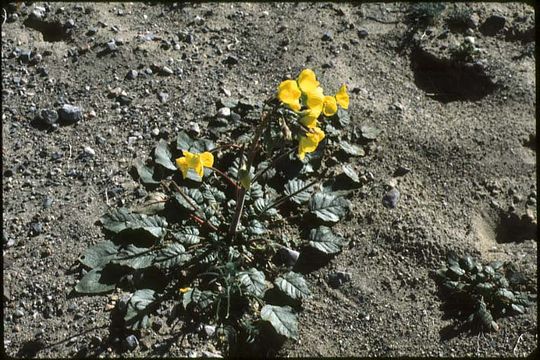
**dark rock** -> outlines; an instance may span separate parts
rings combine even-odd
[[[47,77],[48,75],[48,70],[44,67],[39,67],[37,70],[38,74],[43,77]]]
[[[357,31],[357,33],[358,37],[362,39],[367,37],[368,35],[368,31],[364,29],[361,29]]]
[[[351,279],[351,274],[346,272],[338,271],[337,272],[331,273],[328,276],[328,283],[331,287],[335,288],[339,287],[345,283],[350,281]]]
[[[106,52],[110,53],[115,52],[118,50],[118,47],[114,40],[112,40],[106,44]]]
[[[97,28],[91,27],[93,28],[88,29],[86,33],[87,36],[92,36],[96,34],[97,32]]]
[[[136,336],[134,335],[130,335],[126,337],[122,342],[123,347],[131,351],[137,348],[139,344],[139,342]]]
[[[136,79],[138,75],[138,71],[136,70],[131,70],[127,73],[126,78],[130,80]]]
[[[168,94],[164,92],[158,92],[158,98],[161,103],[163,103],[167,102],[168,98],[169,98],[169,94]]]
[[[322,39],[324,41],[332,41],[333,39],[333,35],[332,31],[328,31],[323,34]]]
[[[24,50],[19,53],[18,59],[25,63],[26,63],[30,62],[31,56],[32,58],[32,54],[31,50]]]
[[[46,209],[51,207],[54,201],[54,198],[50,196],[46,196],[43,201],[43,207]]]
[[[66,29],[70,29],[75,27],[75,21],[72,19],[68,19],[64,24],[64,28]]]
[[[81,108],[72,105],[66,104],[65,103],[58,111],[59,119],[63,122],[67,124],[73,124],[81,120],[82,120],[83,116]]]
[[[120,95],[115,99],[121,104],[119,105],[125,106],[130,105],[133,99],[128,96],[124,95]]]
[[[403,176],[410,172],[410,169],[406,167],[400,165],[394,172],[393,175],[394,177],[398,177]]]
[[[382,200],[384,206],[388,208],[394,208],[396,207],[399,200],[400,195],[399,191],[395,188],[392,188],[385,194]]]
[[[47,109],[42,109],[38,114],[37,119],[40,123],[46,126],[50,126],[54,124],[58,121],[59,117],[59,113],[55,110]]]
[[[43,224],[39,222],[32,222],[30,225],[30,233],[32,236],[36,236],[42,233],[43,231]]]
[[[230,65],[234,65],[239,63],[238,58],[234,57],[236,56],[229,55],[228,57],[223,60],[223,64]]]
[[[503,29],[506,23],[506,18],[502,16],[498,15],[493,15],[489,17],[488,17],[480,27],[479,29],[481,33],[487,36],[493,36]]]

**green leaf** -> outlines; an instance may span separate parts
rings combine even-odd
[[[356,183],[360,183],[360,180],[357,173],[356,172],[350,164],[346,164],[348,165],[342,165],[343,174],[353,182]]]
[[[203,188],[202,193],[203,197],[209,205],[220,204],[221,204],[226,201],[226,196],[223,192],[216,188],[206,183],[203,183],[202,188]]]
[[[114,285],[116,284],[104,283],[102,273],[103,269],[101,268],[96,268],[86,273],[77,284],[74,289],[79,293],[86,294],[95,294],[106,293],[114,290],[116,286]]]
[[[84,265],[91,268],[101,268],[105,266],[108,262],[116,256],[119,250],[119,246],[114,244],[112,241],[108,240],[99,243],[85,250],[83,254],[79,257],[79,261]]]
[[[157,255],[154,259],[153,264],[160,268],[170,268],[176,266],[181,265],[188,261],[192,257],[187,253],[185,252],[185,248],[179,243],[174,243],[158,251]]]
[[[204,199],[203,195],[200,190],[193,188],[184,187],[180,189],[183,191],[183,195],[179,193],[174,193],[174,197],[177,202],[181,207],[189,212],[193,212],[195,210],[191,204],[192,203],[198,206],[202,205],[204,203]],[[189,200],[190,199],[189,203],[185,198],[186,196]]]
[[[339,125],[344,128],[348,126],[350,122],[350,117],[349,112],[343,109],[339,108],[335,115],[337,118]]]
[[[149,310],[148,308],[155,300],[155,291],[150,289],[142,289],[134,292],[129,301],[127,305],[126,313],[124,319],[126,323],[129,327],[134,328],[144,327],[148,321],[144,321],[144,317],[148,314]]]
[[[339,147],[347,154],[353,156],[365,156],[365,152],[363,148],[359,146],[352,144],[349,143],[345,141],[340,141]]]
[[[289,196],[302,189],[307,184],[302,180],[297,179],[293,179],[288,181],[284,188],[285,195]],[[302,204],[308,201],[310,197],[310,195],[312,188],[310,187],[290,197],[290,200],[298,204]]]
[[[262,320],[270,322],[271,324],[278,334],[282,335],[288,338],[297,339],[298,335],[297,324],[297,319],[296,314],[294,314],[291,307],[287,306],[283,306],[265,305],[261,310],[261,316]]]
[[[197,288],[194,288],[183,294],[183,298],[182,302],[185,309],[191,304],[193,303],[195,307],[200,310],[204,310],[211,306],[215,300],[216,296],[213,292],[206,290],[202,291]]]
[[[239,283],[243,285],[249,293],[254,295],[258,297],[262,297],[266,289],[265,278],[264,273],[254,268],[248,269],[250,270],[239,272],[237,275],[237,279]]]
[[[262,235],[266,233],[268,231],[266,227],[259,221],[255,219],[251,220],[248,227],[247,228],[248,232],[253,235]]]
[[[169,170],[176,171],[177,169],[176,165],[171,160],[172,155],[170,151],[167,143],[165,140],[161,139],[155,148],[154,155],[155,153],[155,163],[160,165]]]
[[[151,266],[156,254],[148,248],[144,248],[138,247],[130,243],[126,248],[121,250],[116,258],[111,261],[113,263],[120,264],[118,265],[128,266],[134,269],[141,269],[146,268]]]
[[[326,254],[335,254],[341,251],[342,246],[346,243],[346,240],[343,238],[334,234],[330,228],[325,226],[319,226],[319,227],[310,231],[309,238],[309,246],[314,248]]]
[[[371,126],[364,125],[361,128],[362,137],[368,140],[375,140],[381,132],[381,130]]]
[[[201,243],[200,242],[202,238],[199,234],[199,230],[197,227],[191,226],[187,226],[183,228],[180,231],[173,233],[173,237],[179,242],[185,246],[193,245],[199,243]]]
[[[274,282],[278,288],[290,297],[296,299],[306,298],[310,296],[310,292],[306,282],[304,278],[301,274],[293,272],[288,272],[280,277],[276,278]]]
[[[277,215],[277,211],[274,207],[266,208],[272,203],[267,199],[263,198],[256,199],[253,205],[253,210],[256,216],[261,216],[265,215],[271,217]]]
[[[350,202],[342,197],[336,197],[330,194],[318,192],[314,194],[311,198],[309,202],[309,208],[310,212],[316,215],[316,217],[324,221],[333,223],[337,222],[343,218],[347,213],[350,207]]]
[[[146,232],[152,237],[159,240],[165,237],[167,224],[166,220],[156,215],[152,216],[148,216],[144,214],[134,214],[125,208],[112,209],[113,210],[101,218],[101,221],[105,229],[117,234],[125,230],[142,231]]]
[[[134,160],[133,166],[136,170],[139,177],[143,184],[147,185],[152,184],[159,184],[159,181],[154,179],[154,168],[146,165],[145,164],[142,160],[138,158]]]
[[[201,139],[193,140],[186,132],[182,131],[177,135],[177,148],[179,151],[186,150],[193,153],[200,153],[214,149],[214,144],[211,140]]]

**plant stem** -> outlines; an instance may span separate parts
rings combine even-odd
[[[252,142],[249,149],[248,155],[247,166],[246,166],[248,174],[249,174],[252,165],[255,157],[257,148],[259,144],[259,139],[263,131],[267,125],[272,115],[279,106],[279,104],[273,107],[270,111],[262,114],[261,117],[261,121],[256,129]],[[243,211],[245,199],[246,190],[243,186],[239,190],[238,195],[235,214],[230,226],[229,231],[229,236],[232,242],[235,239],[239,222]],[[240,158],[240,164],[242,161],[243,157]],[[269,103],[268,99],[265,103]]]
[[[209,169],[213,170],[224,178],[238,191],[239,185],[225,173],[218,169],[213,167],[209,167]]]
[[[297,147],[294,147],[281,154],[272,160],[272,162],[264,169],[258,173],[253,177],[252,182],[255,182],[256,180],[270,169],[275,166],[278,161],[280,161],[283,157],[287,156],[291,153],[297,149]]]
[[[288,199],[303,191],[312,186],[316,183],[318,182],[318,180],[314,180],[306,185],[300,189],[288,195],[286,195],[278,199],[269,205],[266,206],[263,211],[264,212],[268,209],[275,207],[281,204]]]

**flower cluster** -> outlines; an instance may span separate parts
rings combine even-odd
[[[184,180],[187,176],[188,172],[190,168],[194,170],[201,178],[204,173],[204,167],[212,167],[214,162],[214,158],[211,152],[204,152],[199,154],[195,153],[191,153],[187,150],[183,150],[183,157],[176,159],[176,166],[181,170]]]
[[[323,90],[316,78],[315,73],[310,69],[304,69],[299,75],[296,80],[285,80],[279,84],[277,97],[281,102],[300,115],[300,123],[308,129],[305,134],[299,137],[298,157],[303,160],[306,154],[315,151],[319,142],[323,140],[325,136],[324,132],[318,127],[321,114],[327,117],[333,116],[338,111],[338,105],[344,109],[348,109],[349,101],[346,85],[342,85],[340,89],[335,96],[324,95]]]

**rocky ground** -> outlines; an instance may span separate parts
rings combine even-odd
[[[512,261],[537,287],[537,222],[535,40],[535,14],[531,5],[515,3],[479,3],[443,4],[426,23],[405,4],[267,3],[170,4],[144,3],[62,3],[20,2],[3,5],[2,48],[3,299],[4,349],[8,356],[24,357],[121,356],[207,356],[220,353],[210,331],[182,332],[166,323],[167,309],[159,309],[151,329],[131,337],[109,331],[110,311],[118,295],[73,297],[72,290],[81,274],[74,266],[81,251],[105,238],[96,222],[109,208],[132,203],[145,196],[145,191],[128,173],[134,158],[147,155],[159,138],[172,139],[181,128],[202,136],[213,131],[208,125],[220,107],[220,99],[256,102],[269,97],[283,78],[296,76],[302,68],[313,68],[326,87],[337,90],[341,83],[347,83],[351,94],[351,128],[368,124],[382,130],[375,142],[365,148],[365,155],[351,163],[364,184],[352,195],[353,216],[337,228],[351,245],[327,265],[307,275],[313,294],[300,315],[300,339],[275,350],[279,356],[528,356],[537,346],[537,303],[527,309],[526,314],[501,318],[499,332],[454,331],[456,319],[445,313],[431,272],[442,265],[449,251],[468,253],[485,262],[493,260]]]

